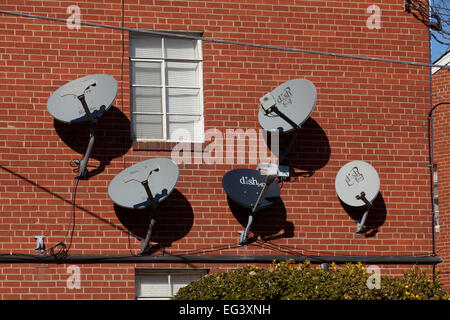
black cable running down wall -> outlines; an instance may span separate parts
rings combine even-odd
[[[436,216],[435,216],[434,193],[434,166],[433,168],[434,162],[434,147],[433,124],[433,111],[438,107],[442,105],[450,105],[450,102],[440,102],[433,106],[429,112],[427,120],[428,145],[429,157],[430,177],[431,207],[432,213],[431,211],[432,217],[432,256],[436,256],[435,230],[435,220]]]
[[[222,264],[233,263],[266,263],[270,264],[274,261],[285,261],[291,259],[296,263],[300,263],[308,261],[314,264],[329,263],[333,262],[337,264],[356,263],[360,262],[364,264],[425,265],[434,265],[442,262],[442,258],[430,256],[329,256],[286,255],[153,255],[134,256],[132,255],[68,255],[61,258],[56,258],[51,255],[4,254],[0,256],[0,263],[47,263],[68,264],[119,263],[127,264],[146,263],[214,263]]]

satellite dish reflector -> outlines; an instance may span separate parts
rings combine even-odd
[[[78,165],[78,173],[77,178],[81,178],[85,177],[87,164],[94,144],[97,120],[100,116],[110,108],[116,97],[118,85],[114,78],[105,74],[94,74],[77,79],[65,84],[54,92],[47,101],[47,109],[54,118],[62,122],[69,123],[75,123],[89,121],[90,125],[90,136],[88,146],[85,155],[81,161],[75,161]]]
[[[53,93],[48,100],[47,105],[48,112],[57,120],[67,123],[72,123],[89,121],[89,113],[94,120],[99,117],[110,108],[116,97],[118,85],[114,78],[105,74],[94,74],[73,80],[67,83],[55,91]],[[86,112],[82,100],[84,100],[89,112]]]
[[[373,166],[366,162],[357,160],[359,161],[353,161],[346,164],[340,169],[336,177],[335,182],[336,192],[341,200],[348,205],[356,207],[367,205],[363,200],[357,198],[363,193],[365,194],[365,198],[371,203],[378,195],[380,188],[380,179],[377,172]]]
[[[114,177],[109,186],[108,193],[113,202],[122,207],[132,209],[141,209],[151,207],[153,208],[153,212],[146,237],[141,242],[141,253],[146,253],[153,228],[156,222],[159,204],[169,196],[175,187],[179,176],[179,168],[171,159],[165,158],[153,158],[138,163],[124,170]]]
[[[88,90],[91,87],[96,86],[97,81],[92,76],[89,76],[85,77],[80,80],[72,82],[68,85],[64,86],[59,94],[62,97],[69,95],[72,95],[77,97],[83,95],[87,89]]]
[[[336,175],[335,184],[336,191],[341,201],[350,206],[357,207],[367,206],[367,209],[363,216],[362,220],[357,222],[357,233],[364,233],[366,229],[364,225],[368,212],[379,193],[380,187],[380,179],[377,172],[373,166],[366,162],[357,160],[348,163],[343,166]]]
[[[269,131],[275,131],[288,132],[294,129],[298,129],[310,116],[315,106],[317,97],[316,89],[313,83],[306,79],[293,79],[282,84],[269,93],[264,96],[260,99],[261,107],[258,114],[259,123],[264,130]]]
[[[315,106],[317,97],[317,92],[313,83],[306,79],[293,79],[282,84],[269,93],[260,98],[260,107],[258,115],[259,122],[261,126],[266,132],[270,132],[271,138],[279,139],[278,133],[283,133],[294,132],[285,150],[278,150],[279,145],[275,147],[279,162],[278,176],[284,179],[289,177],[289,167],[280,165],[292,148],[296,139],[302,124],[308,120]]]
[[[133,165],[124,170],[114,177],[109,186],[108,191],[109,196],[113,202],[122,207],[132,209],[142,209],[152,206],[152,201],[148,198],[148,194],[142,184],[148,183],[149,188],[155,201],[154,202],[158,204],[168,197],[175,187],[179,176],[179,168],[171,159],[165,158],[152,158]]]
[[[247,242],[248,233],[252,224],[254,214],[259,210],[267,207],[275,203],[280,196],[280,188],[275,179],[277,175],[277,166],[273,168],[264,168],[268,171],[262,174],[260,170],[244,169],[237,169],[229,171],[223,176],[222,183],[223,187],[229,198],[238,204],[246,208],[250,208],[249,218],[247,226],[244,232],[241,233],[240,241],[239,245],[245,245]]]
[[[255,204],[257,204],[258,199],[265,186],[266,176],[262,174],[257,170],[249,169],[234,169],[225,174],[222,179],[222,184],[224,189],[227,194],[233,201],[242,206],[248,208],[254,208]],[[280,189],[277,182],[273,181],[268,187],[265,196],[258,205],[258,209],[263,209],[275,203],[280,196]]]

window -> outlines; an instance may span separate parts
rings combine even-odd
[[[202,65],[201,41],[174,37],[165,37],[132,33],[130,37],[130,62],[132,135],[134,140],[141,141],[150,140],[176,142],[182,141],[187,142],[203,142],[204,138],[203,110]]]
[[[136,269],[136,279],[135,283],[136,293],[136,298],[144,300],[167,300],[174,296],[178,291],[181,288],[185,286],[192,281],[199,279],[207,274],[207,270],[203,269]]]
[[[439,210],[439,206],[438,187],[438,170],[437,165],[435,162],[433,165],[433,198],[434,204],[435,224],[435,230],[436,232],[440,232]]]

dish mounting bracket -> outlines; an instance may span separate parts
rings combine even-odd
[[[238,245],[241,246],[247,245],[248,237],[249,232],[254,219],[254,217],[266,195],[269,188],[278,175],[278,166],[271,164],[267,164],[261,163],[263,164],[258,164],[257,169],[262,175],[265,175],[265,182],[262,183],[263,187],[260,192],[258,196],[257,200],[253,205],[250,212],[247,225],[244,231],[239,231],[240,235],[240,241]]]
[[[359,234],[363,234],[365,233],[367,229],[365,225],[365,224],[369,211],[373,205],[366,197],[366,195],[364,191],[363,191],[358,195],[356,195],[356,199],[361,200],[365,203],[366,207],[366,209],[360,221],[356,221],[357,225],[357,231],[354,233]]]
[[[125,184],[131,181],[137,181],[143,186],[150,201],[153,211],[146,235],[145,239],[141,239],[141,254],[144,254],[148,252],[149,248],[148,244],[149,244],[152,233],[158,214],[158,206],[150,189],[148,180],[153,172],[158,172],[160,169],[158,165],[154,165],[144,168],[146,169],[135,171],[137,172],[131,172],[124,180]]]

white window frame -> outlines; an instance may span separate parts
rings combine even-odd
[[[195,276],[199,279],[207,275],[209,271],[208,269],[175,269],[177,268],[161,269],[135,268],[135,294],[137,300],[167,300],[173,297],[177,293],[173,291],[172,276],[177,275]],[[170,291],[169,295],[164,296],[148,295],[147,296],[142,293],[142,285],[149,282],[147,281],[153,276],[167,276],[167,284]]]
[[[438,179],[438,170],[437,163],[433,163],[433,193],[434,211],[435,217],[434,215],[435,222],[434,220],[435,226],[435,232],[440,232],[439,208]]]
[[[175,115],[197,116],[200,117],[198,130],[194,134],[189,141],[183,140],[183,142],[200,143],[204,143],[204,111],[203,88],[203,63],[202,40],[191,40],[196,42],[196,49],[197,55],[196,59],[185,58],[165,58],[165,40],[168,36],[161,36],[161,58],[149,58],[129,57],[130,75],[130,94],[131,106],[130,111],[132,120],[131,123],[132,136],[133,140],[138,141],[176,142],[181,142],[178,140],[169,139],[167,127],[168,123],[168,116]],[[168,112],[167,107],[167,101],[168,89],[192,89],[199,90],[199,113],[178,113]],[[166,82],[166,66],[167,62],[177,62],[198,63],[198,86],[169,86]],[[161,99],[162,109],[162,113],[152,112],[139,112],[133,110],[134,100],[133,88],[137,87],[160,88],[162,93]],[[137,138],[135,134],[136,130],[134,122],[134,116],[139,114],[148,115],[162,115],[162,130],[163,135],[162,139],[154,138]],[[161,63],[161,85],[147,85],[135,84],[132,78],[134,62],[140,62]],[[175,32],[178,34],[201,36],[199,33]],[[132,44],[133,33],[130,33],[130,49]]]

